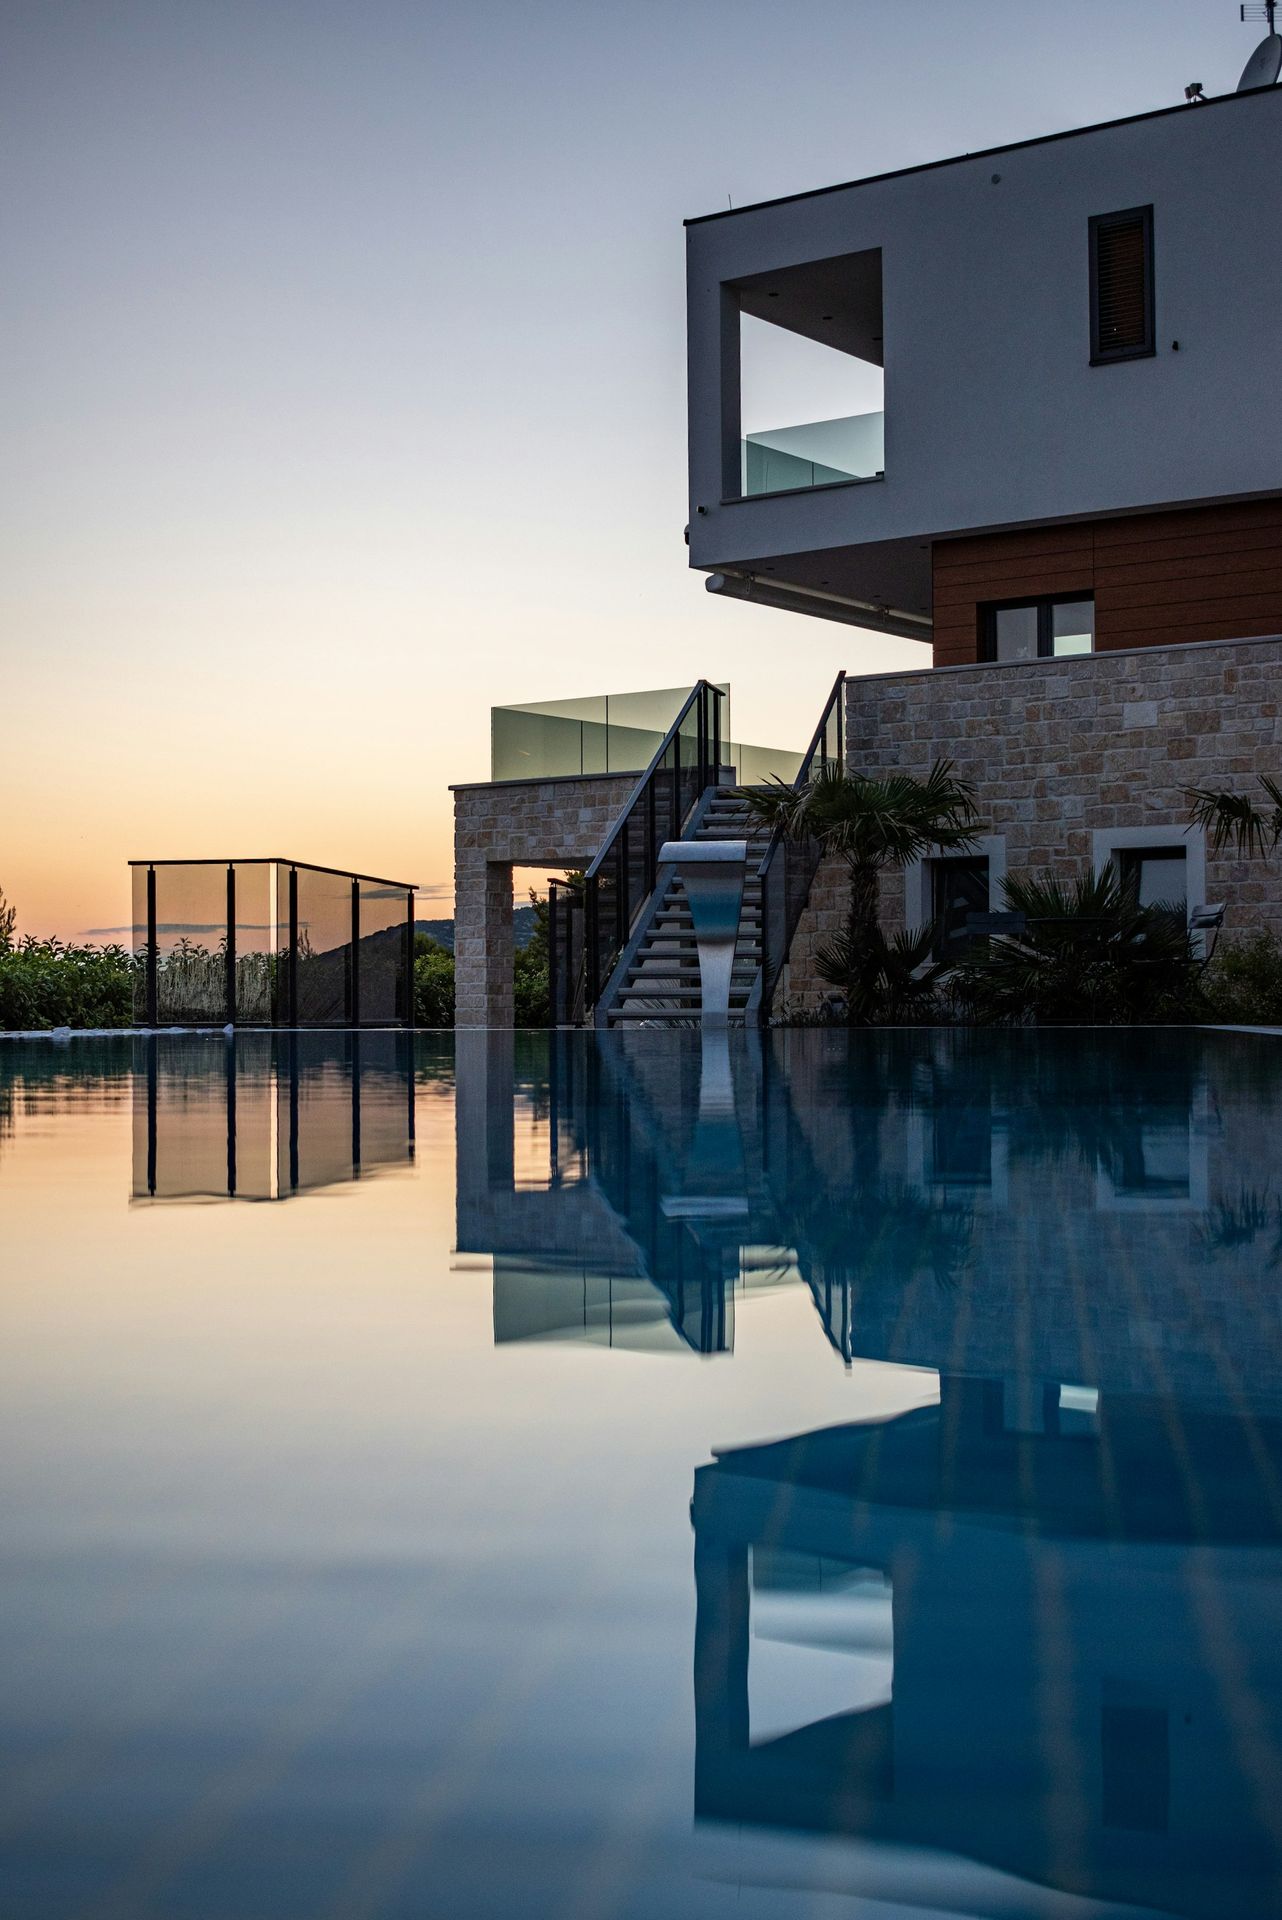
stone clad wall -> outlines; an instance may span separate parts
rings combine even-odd
[[[512,1027],[513,1021],[512,867],[543,864],[555,870],[589,865],[637,783],[637,773],[470,785],[455,787],[455,909],[456,1027]]]
[[[901,771],[923,776],[939,756],[953,760],[958,774],[974,783],[987,833],[1005,836],[1008,873],[1053,872],[1068,880],[1090,869],[1097,830],[1169,827],[1177,840],[1188,825],[1187,787],[1204,786],[1250,791],[1261,772],[1282,778],[1282,638],[1270,637],[1007,664],[991,663],[847,680],[846,740],[850,768],[871,774]],[[1270,862],[1206,856],[1206,899],[1229,903],[1228,928],[1238,932],[1261,927],[1282,936],[1282,852]],[[817,1005],[826,991],[813,971],[814,946],[839,924],[844,887],[839,866],[822,867],[793,947],[786,994],[795,1009]],[[905,924],[904,877],[892,873],[882,882],[883,917],[891,929]]]

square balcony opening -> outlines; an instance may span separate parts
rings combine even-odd
[[[728,496],[749,497],[820,488],[882,477],[885,463],[884,360],[881,253],[876,249],[751,277],[727,289],[738,306],[739,390],[738,472],[726,475]]]

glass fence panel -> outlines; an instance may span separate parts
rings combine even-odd
[[[235,867],[235,1021],[253,1024],[267,1024],[274,1018],[276,969],[276,885],[274,865],[266,862],[241,863]]]
[[[642,771],[649,766],[691,691],[689,686],[674,688],[646,690],[608,696],[608,771]]]
[[[407,1001],[405,956],[407,915],[406,891],[368,880],[360,883],[360,933],[358,973],[360,1022],[389,1025],[404,1019]]]
[[[699,703],[695,702],[683,721],[678,733],[679,750],[679,815],[682,826],[699,796],[701,780],[700,759],[700,724]]]
[[[598,774],[610,771],[610,730],[605,720],[587,719],[581,723],[582,744],[581,755],[581,771],[585,774]]]
[[[227,986],[227,866],[213,863],[167,864],[156,866],[157,1020],[163,1024],[194,1025],[224,1024],[228,1020]]]
[[[299,1025],[320,1024],[345,1025],[351,1018],[351,952],[352,906],[351,881],[347,876],[297,868],[298,919],[296,968],[297,976],[297,1005],[294,1016]]]
[[[745,496],[829,485],[876,477],[885,470],[885,414],[876,412],[751,433],[742,443],[741,485]]]
[[[291,964],[290,874],[292,870],[288,863],[280,862],[274,866],[274,885],[276,905],[274,976],[275,986],[275,1021],[286,1026],[294,1024],[297,1014],[293,1004],[293,982]]]
[[[654,730],[617,725],[612,721],[605,733],[605,759],[603,764],[594,770],[613,772],[633,772],[640,774],[648,767],[661,745],[666,729]]]
[[[772,780],[779,780],[790,786],[797,779],[803,755],[799,750],[779,749],[752,746],[744,743],[734,743],[727,749],[729,761],[735,768],[738,784],[745,786],[762,785]]]
[[[493,781],[577,775],[584,771],[584,722],[577,718],[513,708],[493,708],[491,715],[491,777]]]
[[[132,951],[136,962],[133,979],[132,1018],[137,1025],[146,1023],[149,1017],[147,987],[148,978],[147,957],[148,929],[148,868],[141,866],[131,868],[132,920]]]

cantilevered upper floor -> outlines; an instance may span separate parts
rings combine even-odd
[[[719,575],[722,589],[929,640],[935,615],[932,575],[941,543],[1050,525],[1061,529],[1123,516],[1255,501],[1282,494],[1282,168],[1282,89],[1269,88],[1153,113],[693,220],[688,223],[690,565]],[[752,357],[783,334],[834,371],[834,403],[822,421],[763,418]],[[1093,586],[1076,558],[1063,592],[1088,595]]]

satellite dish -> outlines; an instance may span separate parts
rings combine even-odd
[[[1239,93],[1250,90],[1274,85],[1282,72],[1282,36],[1272,31],[1258,46],[1246,64],[1236,89]]]

